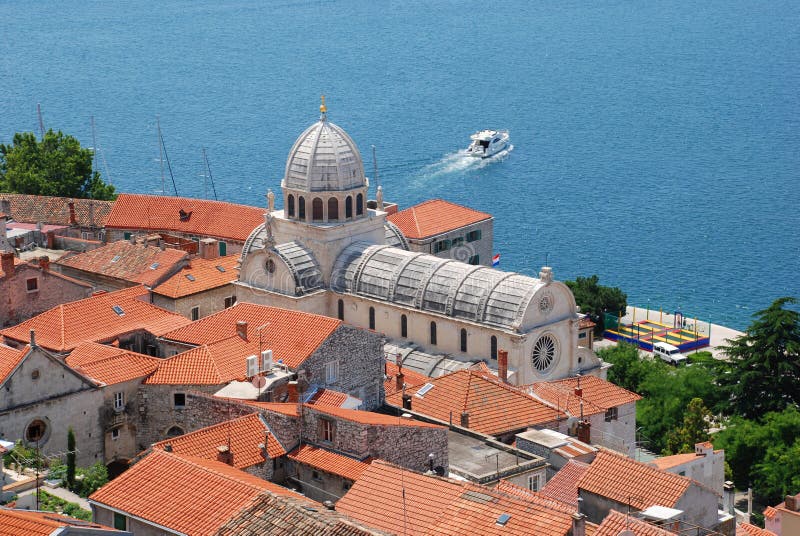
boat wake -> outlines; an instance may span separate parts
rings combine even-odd
[[[470,156],[465,149],[460,150],[446,155],[438,161],[424,167],[421,171],[420,175],[425,178],[433,178],[456,173],[467,173],[476,170],[482,169],[494,163],[504,160],[515,147],[509,144],[508,148],[490,157],[483,159]]]

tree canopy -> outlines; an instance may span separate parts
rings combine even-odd
[[[565,281],[566,285],[570,288],[581,311],[588,314],[597,325],[597,330],[600,334],[604,329],[604,312],[618,314],[624,311],[627,305],[627,295],[617,287],[608,287],[599,284],[599,278],[596,274],[589,277],[577,277],[575,281]]]
[[[92,171],[92,149],[82,148],[78,140],[72,136],[49,130],[40,142],[32,132],[16,133],[11,145],[0,144],[0,192],[108,200],[115,198],[115,187],[104,182],[97,171]]]

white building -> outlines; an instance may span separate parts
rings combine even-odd
[[[299,136],[290,150],[281,184],[284,210],[275,210],[274,195],[270,190],[264,224],[254,230],[244,244],[236,293],[239,300],[334,316],[354,325],[382,332],[398,346],[419,351],[414,360],[420,372],[432,375],[483,360],[495,369],[498,349],[508,350],[509,381],[516,384],[567,377],[577,373],[603,375],[602,363],[590,349],[577,346],[579,321],[574,297],[566,285],[554,280],[551,268],[543,267],[536,278],[412,251],[401,231],[387,219],[380,187],[374,209],[367,207],[368,182],[358,148],[344,130],[329,121],[323,105],[321,118]],[[427,354],[430,363],[419,364],[419,354]]]

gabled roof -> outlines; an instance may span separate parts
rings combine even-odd
[[[305,411],[315,411],[323,414],[361,424],[377,426],[403,426],[444,429],[442,426],[417,420],[367,411],[357,410],[324,405],[314,405],[304,404]]]
[[[230,284],[238,278],[239,271],[236,267],[238,263],[238,257],[234,255],[212,259],[194,258],[181,270],[153,289],[153,293],[161,295],[175,299]]]
[[[589,464],[584,463],[573,460],[569,460],[546,484],[541,490],[541,494],[561,502],[577,507],[578,503],[578,482],[581,477],[589,468]]]
[[[413,472],[376,459],[362,474],[349,491],[337,504],[337,510],[377,528],[398,534],[454,534],[511,535],[566,536],[572,527],[570,515],[482,486]],[[509,516],[504,526],[497,523],[504,513]]]
[[[254,229],[264,222],[265,209],[249,206],[217,201],[167,196],[157,196],[134,194],[120,194],[117,199],[106,223],[106,228],[151,231],[169,231],[201,236],[244,241]]]
[[[35,330],[37,344],[46,349],[58,352],[69,352],[83,341],[105,342],[127,333],[143,330],[158,336],[190,323],[185,317],[162,309],[140,299],[146,297],[149,291],[141,285],[60,305],[15,326],[0,330],[0,334],[10,339],[22,342],[30,341],[30,330]],[[115,312],[114,307],[118,307],[121,314]]]
[[[357,480],[361,475],[369,466],[371,459],[361,461],[312,445],[303,443],[288,454],[288,458],[302,464],[330,473],[334,474],[353,481]]]
[[[297,367],[306,359],[341,325],[341,321],[320,315],[248,303],[237,303],[236,305],[165,334],[163,338],[196,345],[208,344],[232,337],[236,332],[238,320],[248,322],[248,340],[261,344],[263,349],[273,349],[273,358],[275,362],[280,361],[293,368]]]
[[[220,462],[184,456],[155,449],[118,477],[104,486],[89,497],[91,502],[118,510],[168,529],[195,536],[212,534],[261,493],[267,491],[274,494],[302,498],[299,494]],[[308,501],[308,505],[315,505],[314,501]]]
[[[661,470],[665,470],[699,459],[704,458],[704,457],[693,452],[691,453],[678,454],[656,458],[647,463],[652,466]]]
[[[4,384],[5,382],[11,374],[23,360],[31,348],[27,345],[23,348],[18,350],[0,343],[0,385]]]
[[[115,347],[103,345],[92,342],[85,342],[78,345],[65,360],[67,365],[75,369],[84,375],[106,385],[110,385],[144,377],[156,370],[161,360],[153,357]]]
[[[322,405],[340,407],[349,399],[347,394],[332,390],[323,388],[318,390],[308,399],[307,403],[313,405]]]
[[[238,469],[244,469],[248,467],[265,463],[269,459],[277,458],[286,454],[286,450],[273,434],[257,412],[211,426],[180,436],[168,439],[154,444],[152,448],[164,450],[169,444],[175,454],[200,458],[217,461],[218,447],[223,445],[228,446],[233,456],[233,466]],[[265,445],[269,458],[265,458],[260,445]]]
[[[19,535],[32,536],[49,536],[62,533],[58,530],[73,527],[82,531],[90,531],[94,529],[101,531],[116,532],[115,529],[91,522],[76,519],[51,512],[10,509],[0,506],[0,535],[15,536]],[[69,534],[68,530],[62,534]]]
[[[537,382],[527,387],[528,391],[560,408],[565,408],[571,415],[578,416],[581,410],[581,399],[583,403],[583,415],[589,415],[604,412],[610,408],[641,400],[641,396],[595,376],[581,376],[579,381],[577,376],[549,382]],[[578,384],[580,380],[581,398],[574,393]]]
[[[386,371],[384,385],[384,390],[387,398],[394,393],[400,391],[397,388],[397,377],[399,369],[395,363],[386,360]],[[430,378],[407,367],[402,369],[403,377],[403,381],[406,385],[406,389],[425,384],[430,380]]]
[[[0,193],[0,200],[8,200],[10,204],[10,215],[15,221],[22,222],[70,225],[70,216],[69,203],[74,202],[75,217],[78,224],[83,227],[103,227],[115,202],[86,199],[75,199],[64,197],[43,196],[23,194]]]
[[[593,536],[619,536],[624,530],[631,530],[637,536],[676,536],[673,532],[667,531],[638,519],[624,514],[612,509],[595,532]]]
[[[577,511],[575,506],[544,495],[542,494],[517,485],[509,481],[501,479],[494,487],[495,490],[533,502],[542,506],[560,511],[571,515]]]
[[[670,507],[674,507],[688,489],[692,482],[689,478],[662,471],[606,449],[601,449],[593,461],[577,482],[578,488],[623,504],[629,505],[637,509],[643,509],[654,505]]]
[[[475,210],[440,199],[432,199],[390,215],[387,219],[399,228],[407,238],[416,239],[425,239],[470,225],[493,217],[489,214]]]
[[[121,240],[86,252],[60,258],[55,264],[91,274],[95,274],[111,278],[152,286],[177,269],[178,265],[188,260],[188,253],[176,249],[168,248],[151,247],[141,244],[133,244],[129,241]]]
[[[736,530],[736,535],[738,536],[742,535],[743,536],[777,536],[777,534],[772,531],[758,527],[754,525],[747,523],[737,523]]]
[[[496,435],[537,425],[549,423],[565,416],[562,412],[555,410],[529,395],[505,384],[485,373],[472,370],[461,370],[432,379],[424,385],[433,385],[421,396],[415,396],[424,386],[416,386],[406,390],[406,394],[413,394],[411,410],[449,423],[452,414],[453,422],[459,424],[463,412],[469,412],[469,428],[488,435]],[[397,392],[387,398],[387,403],[402,407],[401,393]]]

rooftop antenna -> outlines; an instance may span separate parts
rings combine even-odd
[[[37,103],[37,113],[40,130],[41,135],[41,139],[44,139],[45,132],[45,128],[44,126],[42,112],[40,103]]]

